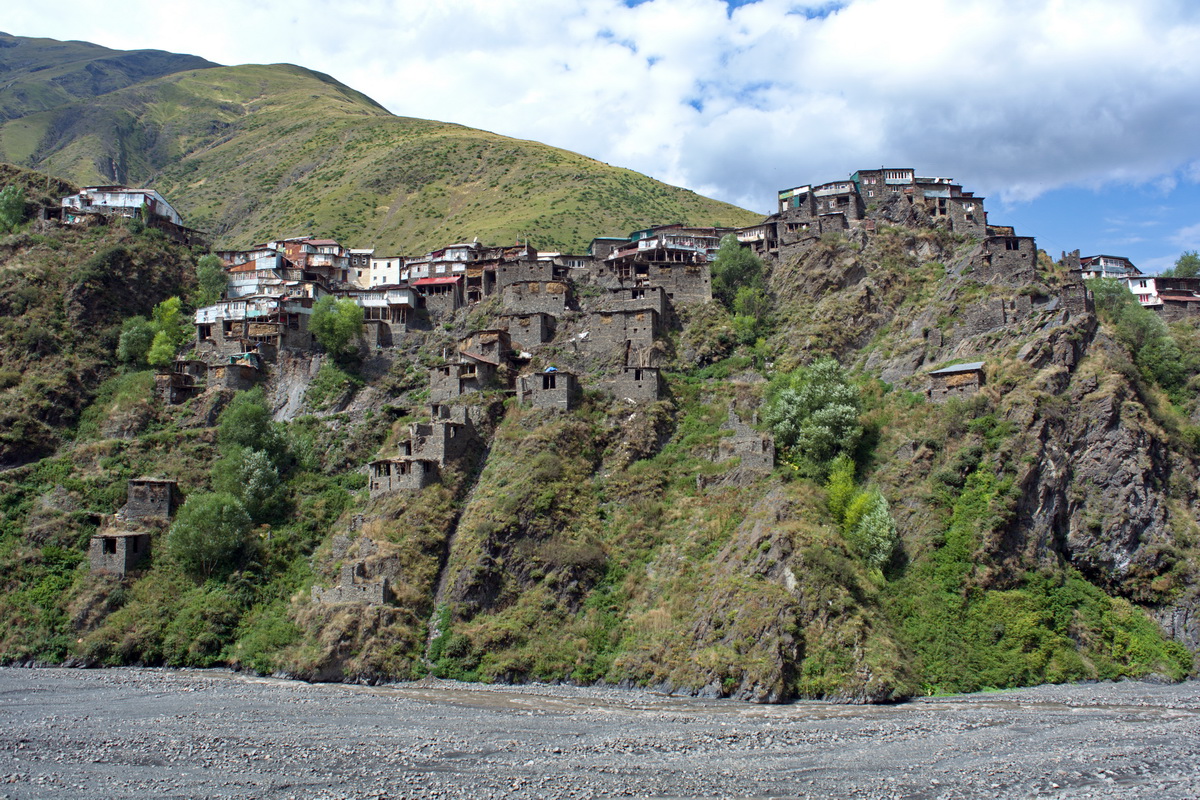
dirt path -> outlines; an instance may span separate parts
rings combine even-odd
[[[99,671],[0,669],[0,798],[429,798],[434,797],[877,798],[1192,798],[1200,796],[1200,682],[1171,686],[1137,683],[1055,687],[925,700],[889,707],[836,706],[812,703],[772,706],[661,697],[650,693],[551,687],[492,688],[434,682],[370,688],[249,678],[221,672],[181,672],[127,669]]]

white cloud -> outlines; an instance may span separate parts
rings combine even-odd
[[[840,177],[857,167],[896,164],[960,178],[970,187],[1015,202],[1064,185],[1095,187],[1115,182],[1152,183],[1168,191],[1177,179],[1200,182],[1200,94],[1200,9],[1185,0],[1014,0],[852,0],[824,17],[802,13],[828,4],[762,0],[730,10],[721,0],[650,0],[631,8],[616,0],[390,0],[259,2],[177,0],[172,4],[128,2],[118,16],[105,6],[77,7],[67,16],[26,4],[5,11],[9,33],[85,39],[120,48],[153,47],[197,54],[225,63],[295,62],[332,75],[403,115],[451,121],[564,147],[763,211],[777,188]]]

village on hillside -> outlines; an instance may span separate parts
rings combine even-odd
[[[216,250],[227,275],[226,290],[218,303],[195,310],[195,354],[159,370],[155,386],[164,403],[179,404],[211,388],[249,389],[262,380],[283,352],[312,352],[320,349],[309,325],[316,303],[325,296],[352,301],[362,309],[364,346],[375,352],[401,345],[408,331],[433,330],[448,323],[460,309],[493,300],[499,304],[492,328],[469,331],[429,374],[429,421],[414,423],[396,448],[365,465],[370,496],[421,489],[438,481],[446,467],[463,468],[480,452],[478,408],[462,401],[469,395],[490,389],[537,408],[572,410],[587,383],[635,406],[663,399],[666,390],[656,345],[675,322],[677,308],[713,299],[711,266],[725,236],[769,261],[797,257],[831,234],[875,231],[883,226],[940,227],[976,243],[969,257],[971,273],[983,283],[1001,274],[1009,283],[1035,280],[1038,253],[1034,239],[988,222],[983,200],[950,179],[919,177],[911,168],[856,171],[846,180],[779,191],[777,211],[756,225],[739,229],[670,224],[593,240],[586,254],[540,252],[529,243],[495,247],[475,242],[454,243],[419,256],[388,255],[310,236],[272,240],[244,250]],[[1053,303],[1066,314],[1093,310],[1084,279],[1107,276],[1123,281],[1144,305],[1172,317],[1200,309],[1200,279],[1144,277],[1128,259],[1104,255],[1081,257],[1078,251],[1062,255],[1072,279]],[[92,541],[92,569],[126,574],[149,552],[149,535],[131,523],[142,518],[169,519],[176,493],[173,481],[147,478],[129,483],[129,506]],[[203,241],[157,191],[108,186],[87,188],[44,213],[43,219],[67,225],[135,214],[183,244]],[[774,467],[774,439],[731,414],[719,458],[741,458],[741,469],[762,474]],[[936,402],[973,395],[984,382],[984,361],[972,361],[927,372],[927,397]],[[346,563],[338,586],[314,589],[314,598],[327,602],[387,602],[387,581],[365,581],[354,563]],[[554,354],[568,353],[598,367],[582,375],[554,364]]]

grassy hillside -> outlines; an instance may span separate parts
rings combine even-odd
[[[365,96],[324,75],[289,65],[213,68],[158,77],[81,102],[58,103],[61,94],[28,104],[23,115],[0,126],[0,159],[41,170],[84,184],[115,182],[154,186],[180,209],[189,225],[212,233],[219,246],[244,246],[271,237],[312,233],[388,253],[414,253],[476,236],[486,243],[505,244],[528,238],[539,248],[581,252],[593,236],[621,234],[652,224],[679,221],[697,224],[740,225],[756,222],[758,215],[571,152],[451,124],[396,117]]]
[[[1198,605],[1200,432],[1193,423],[1200,345],[1194,324],[1158,328],[1106,299],[1097,314],[1061,311],[1063,269],[1045,259],[1020,281],[976,271],[975,242],[931,227],[831,236],[770,266],[767,302],[754,337],[717,302],[686,308],[658,351],[670,391],[660,402],[635,404],[595,390],[604,370],[569,344],[586,318],[571,314],[530,366],[556,365],[580,374],[586,391],[572,413],[521,406],[499,391],[468,397],[484,441],[477,464],[447,466],[440,483],[416,493],[369,498],[361,465],[396,448],[412,422],[428,415],[428,369],[460,335],[492,324],[499,304],[483,303],[343,370],[309,352],[283,356],[261,393],[216,390],[175,407],[152,395],[151,373],[113,369],[115,322],[182,285],[191,255],[123,225],[105,229],[59,229],[0,238],[0,275],[5,278],[0,357],[20,364],[3,375],[5,405],[45,437],[29,439],[6,417],[7,445],[35,442],[0,478],[0,661],[231,666],[321,680],[388,680],[433,675],[488,681],[602,681],[769,702],[799,696],[864,702],[1049,681],[1189,674],[1199,637],[1190,625]],[[165,524],[153,531],[152,560],[124,579],[87,571],[87,539],[122,502],[129,477],[169,474],[190,497],[265,486],[243,549],[228,552],[220,575],[197,574],[172,547]],[[764,429],[783,385],[824,354],[838,356],[862,432],[841,484],[781,444],[776,469],[757,472],[719,454],[731,411]],[[922,369],[984,357],[988,380],[976,396],[940,404],[925,399]],[[345,564],[358,563],[367,582],[387,577],[394,598],[383,606],[317,603],[310,589],[333,585]],[[849,521],[858,502],[882,497],[883,536],[872,540]],[[297,416],[271,424],[268,406],[304,397]],[[253,482],[239,471],[257,458]]]
[[[72,102],[97,96],[150,79],[180,71],[217,66],[203,58],[155,50],[119,51],[85,42],[22,37],[0,33],[0,119],[12,119]]]

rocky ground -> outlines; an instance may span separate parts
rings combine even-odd
[[[642,692],[554,687],[485,687],[436,682],[377,687],[308,684],[222,673],[126,669],[95,671],[0,668],[0,798],[561,798],[629,796],[664,798],[1192,798],[1200,796],[1200,682],[1166,685],[1136,682],[1055,687],[921,700],[886,708],[811,703],[771,706],[666,697]]]

